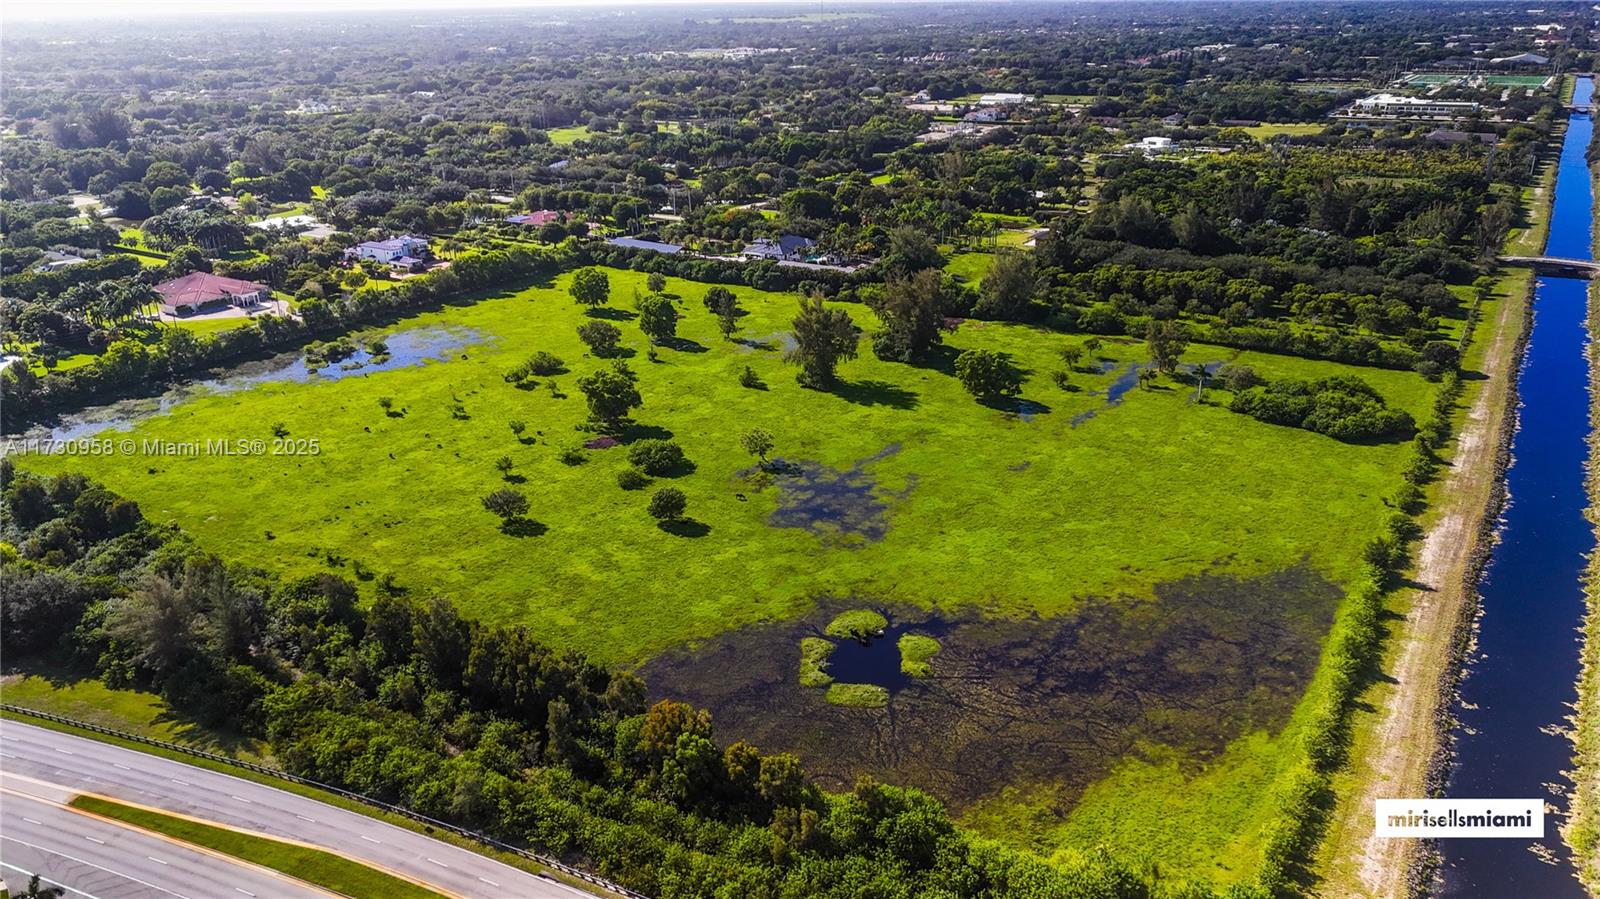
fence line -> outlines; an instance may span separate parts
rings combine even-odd
[[[443,830],[503,852],[510,853],[630,899],[650,899],[650,897],[548,856],[513,846],[488,835],[426,816],[401,806],[394,805],[365,795],[322,783],[278,769],[191,747],[124,732],[63,716],[0,702],[0,710],[42,719],[252,771],[256,773],[318,789]]]

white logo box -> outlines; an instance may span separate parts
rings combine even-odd
[[[1544,836],[1545,807],[1542,798],[1518,799],[1379,799],[1376,803],[1376,834],[1383,837],[1458,838],[1509,838],[1538,839]]]

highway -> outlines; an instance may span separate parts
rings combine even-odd
[[[144,753],[11,720],[0,722],[0,846],[0,859],[8,884],[25,884],[30,863],[46,878],[74,889],[67,896],[91,896],[95,899],[173,895],[199,899],[254,894],[273,897],[326,895],[280,881],[263,893],[241,880],[218,892],[215,879],[229,861],[210,857],[205,864],[186,856],[182,864],[148,849],[149,835],[123,833],[101,845],[85,839],[90,825],[109,826],[58,807],[52,817],[42,816],[49,803],[17,794],[23,791],[64,802],[72,793],[91,793],[317,846],[423,884],[450,897],[569,899],[593,895],[401,827],[252,781]],[[176,846],[162,842],[164,853],[177,856]],[[61,791],[51,798],[48,784]],[[236,869],[226,876],[242,878]]]
[[[213,856],[154,835],[87,816],[61,804],[71,796],[62,794],[56,802],[9,789],[0,798],[0,868],[14,889],[27,885],[28,876],[37,872],[44,881],[68,887],[68,895],[98,899],[167,899],[174,896],[192,899],[268,897],[290,899],[325,899],[333,894],[252,865]]]

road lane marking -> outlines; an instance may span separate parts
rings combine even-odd
[[[303,820],[312,823],[317,823],[316,820],[303,815],[297,814],[294,816],[301,820]]]
[[[193,786],[189,783],[176,778],[169,778],[172,782],[180,785],[187,786]]]
[[[426,861],[441,867],[446,868],[450,868],[447,864],[430,857],[426,857]]]
[[[257,894],[244,889],[235,887],[235,891],[254,898]]]
[[[72,751],[64,749],[57,747],[53,747],[54,751],[60,753],[70,755],[75,755]]]
[[[479,875],[478,879],[483,882],[493,887],[499,888],[500,884]]]
[[[367,835],[363,834],[361,836],[362,839],[375,843],[380,843],[382,841]]]
[[[242,803],[251,804],[251,800],[235,795],[230,794],[230,798],[231,798]]]
[[[105,841],[96,838],[91,836],[86,835],[84,838],[99,845],[105,845]]]
[[[7,758],[14,759],[18,757],[9,753],[0,752],[0,758]]]
[[[113,767],[123,770],[134,770],[128,766],[123,765],[119,763],[113,763]]]
[[[163,893],[183,899],[191,899],[184,895],[137,878],[65,853],[0,834],[0,840],[10,841],[29,848],[74,862],[88,866]]]
[[[156,862],[163,865],[168,865],[168,862],[156,857],[150,856],[145,857],[151,861]]]
[[[22,820],[28,823],[42,826],[43,822],[27,817],[23,817]]]

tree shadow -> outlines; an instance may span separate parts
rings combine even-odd
[[[631,347],[619,345],[615,347],[603,348],[591,348],[591,355],[604,359],[630,359],[637,355],[637,351]]]
[[[919,403],[919,396],[914,392],[877,379],[868,379],[855,382],[839,382],[829,391],[851,403],[866,406],[888,406],[892,408],[906,410],[915,409]]]
[[[658,522],[658,529],[676,536],[690,538],[700,538],[708,535],[711,529],[710,525],[691,518],[681,518],[683,519],[667,520]]]
[[[502,533],[515,537],[534,537],[542,535],[548,531],[548,527],[544,523],[521,517],[504,520],[500,529]]]
[[[660,345],[678,352],[698,354],[708,352],[710,348],[689,338],[675,337],[662,342]]]
[[[594,306],[588,308],[584,313],[587,317],[612,321],[630,321],[637,317],[637,313],[628,310],[607,306]]]
[[[629,422],[617,430],[615,436],[623,443],[631,443],[645,439],[670,439],[674,436],[674,432],[667,428],[658,425]]]
[[[910,364],[916,367],[936,371],[947,376],[954,376],[955,370],[955,361],[961,352],[957,349],[943,343],[930,348],[920,357],[913,360]]]
[[[506,482],[514,484],[522,484],[527,482],[527,478],[523,475],[515,473],[509,473],[502,476]]]
[[[734,338],[733,342],[752,350],[767,352],[776,351],[778,347],[775,341],[762,339],[746,338]]]

